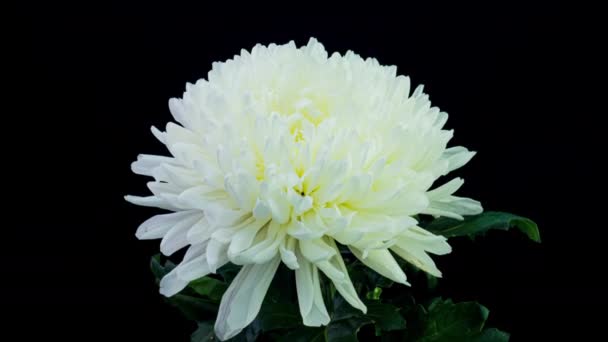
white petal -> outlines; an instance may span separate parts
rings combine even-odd
[[[317,267],[323,271],[332,281],[336,289],[349,304],[365,313],[366,313],[367,309],[364,303],[360,300],[348,275],[348,272],[337,246],[332,239],[328,239],[328,243],[336,250],[336,255],[328,261],[324,261],[317,263]],[[333,273],[337,271],[343,276],[341,277],[336,277]]]
[[[464,180],[461,178],[455,178],[450,181],[438,187],[433,190],[427,192],[427,195],[431,201],[434,200],[440,200],[451,195],[455,192],[464,184]]]
[[[267,222],[263,220],[259,220],[252,217],[248,223],[233,234],[232,238],[231,236],[230,246],[228,250],[228,257],[233,256],[243,251],[251,246],[257,233]]]
[[[298,220],[293,220],[289,223],[287,231],[288,234],[300,240],[306,240],[317,239],[324,235],[327,229],[320,220],[319,216],[313,212],[309,212],[304,215]]]
[[[437,216],[444,216],[462,220],[464,215],[475,215],[480,214],[483,210],[481,203],[473,199],[453,196],[450,196],[440,201],[431,201],[430,206],[421,213]]]
[[[201,141],[200,137],[188,129],[172,122],[168,122],[166,126],[166,142],[168,147],[170,148],[175,145],[179,144],[184,143],[194,146],[199,146]]]
[[[187,262],[193,259],[205,254],[207,246],[207,242],[203,242],[205,243],[192,244],[187,250],[183,258],[182,262]]]
[[[297,258],[295,253],[297,240],[290,237],[286,237],[283,242],[280,246],[279,251],[283,262],[289,269],[295,270],[299,268],[298,258]]]
[[[160,250],[163,254],[168,256],[172,254],[178,250],[188,245],[187,234],[193,225],[202,218],[202,213],[199,212],[198,214],[194,214],[187,217],[183,219],[176,224],[166,233],[161,242],[160,246]]]
[[[159,129],[154,126],[151,126],[151,131],[152,133],[161,143],[166,144],[166,135],[165,133],[160,131]]]
[[[309,196],[302,196],[294,190],[292,188],[288,188],[286,198],[289,203],[293,209],[293,215],[298,216],[304,213],[313,207],[313,198]]]
[[[188,282],[199,278],[205,276],[211,272],[206,261],[206,251],[208,242],[202,243],[190,246],[186,252],[182,261],[177,267],[178,268],[177,275],[180,279]]]
[[[154,196],[147,196],[147,197],[127,195],[128,196],[124,196],[125,200],[133,204],[148,207],[154,207],[167,210],[175,211],[179,211],[181,207],[174,205],[176,204],[171,203],[165,199]]]
[[[237,202],[239,207],[244,210],[249,211],[253,209],[256,203],[257,198],[259,194],[259,185],[254,175],[243,170],[239,170],[237,174],[229,173],[224,180],[224,189],[229,193],[233,200]]]
[[[202,214],[197,211],[182,211],[180,212],[172,213],[168,214],[156,215],[142,223],[138,228],[136,232],[136,237],[139,239],[158,239],[164,237],[170,229],[178,223],[193,216],[199,216]]]
[[[139,154],[136,161],[131,164],[131,168],[134,173],[141,175],[152,176],[152,170],[158,167],[164,163],[175,163],[175,160],[172,158],[164,156],[153,155]]]
[[[206,253],[206,261],[209,266],[210,272],[215,273],[219,267],[223,266],[228,260],[227,254],[228,244],[223,243],[218,241],[214,239],[210,239],[207,246]]]
[[[161,181],[156,181],[152,182],[148,182],[146,185],[154,195],[161,198],[165,195],[174,195],[178,194],[182,190],[178,186],[174,184]]]
[[[270,209],[274,221],[281,224],[287,223],[289,219],[289,214],[290,212],[288,203],[282,199],[276,200],[272,199],[268,199],[267,204]]]
[[[266,220],[271,218],[272,214],[269,207],[264,202],[257,199],[253,211],[253,215],[258,219],[262,220],[266,219]]]
[[[278,235],[276,240],[269,244],[264,248],[259,250],[255,256],[251,260],[255,263],[263,264],[267,262],[274,257],[279,253],[279,248],[285,236],[283,232],[283,234]]]
[[[315,240],[305,240],[299,241],[299,245],[303,256],[309,260],[310,262],[315,263],[328,260],[339,252],[321,239],[317,239]]]
[[[231,256],[231,261],[236,264],[241,264],[256,263],[260,264],[268,262],[271,259],[275,257],[275,255],[279,253],[279,247],[283,242],[285,236],[285,232],[281,225],[273,220],[266,226],[257,233],[253,246],[235,255]]]
[[[171,271],[162,278],[160,282],[160,286],[159,290],[161,294],[167,297],[170,297],[176,294],[185,288],[189,283],[189,281],[184,280],[178,277],[179,266]]]
[[[215,203],[218,201],[224,201],[228,199],[228,195],[224,191],[213,188],[206,185],[200,185],[191,187],[179,194],[179,201],[194,208],[203,210],[207,208],[211,203]]]
[[[211,236],[211,239],[216,240],[224,244],[228,244],[231,242],[232,238],[234,235],[238,230],[238,228],[234,227],[226,227],[224,228],[220,228],[215,230]]]
[[[318,271],[315,266],[300,255],[300,268],[295,271],[297,293],[299,306],[304,325],[309,326],[316,326],[327,325],[330,319],[323,301],[320,285]]]
[[[455,196],[451,196],[451,197],[448,201],[436,203],[436,202],[431,203],[433,208],[442,210],[449,211],[460,214],[465,216],[470,215],[475,215],[480,214],[483,210],[480,202],[470,198],[459,197]]]
[[[330,279],[335,282],[343,282],[346,278],[346,274],[342,271],[340,267],[329,261],[321,261],[316,263],[316,266]]]
[[[437,277],[441,277],[441,273],[436,266],[434,262],[427,253],[428,252],[439,255],[447,254],[451,252],[451,246],[447,243],[447,239],[442,236],[435,235],[419,227],[414,227],[402,235],[402,236],[395,245],[390,248],[401,257],[426,272]]]
[[[464,182],[461,178],[455,178],[449,182],[427,193],[430,200],[429,207],[420,212],[422,213],[437,216],[444,216],[459,219],[463,219],[463,215],[473,215],[480,214],[483,210],[480,202],[467,198],[452,196],[452,194],[458,190],[462,186]]]
[[[477,152],[472,152],[461,146],[452,147],[445,150],[442,157],[448,160],[448,172],[455,170],[463,166],[471,160],[476,153]]]
[[[428,198],[425,193],[421,192],[415,192],[405,191],[402,193],[398,194],[393,198],[392,198],[387,206],[387,208],[382,210],[383,212],[392,214],[393,215],[414,215],[420,213],[420,211],[429,206]]]
[[[205,214],[207,219],[211,225],[219,227],[232,227],[237,225],[241,223],[250,217],[250,213],[243,212],[238,210],[234,210],[226,207],[221,203],[211,203],[205,207]]]
[[[187,239],[190,244],[199,244],[204,242],[208,240],[211,236],[214,231],[214,228],[208,221],[204,216],[203,218],[193,225],[191,229],[187,232]]]
[[[368,251],[366,256],[364,259],[363,253],[357,249],[351,246],[348,247],[358,259],[364,264],[385,277],[402,284],[410,285],[407,281],[406,275],[391,254],[387,249],[371,250]]]
[[[351,230],[347,229],[344,229],[344,230],[333,235],[334,238],[342,244],[346,245],[350,245],[356,243],[356,242],[361,240],[364,236],[364,232]]]
[[[444,255],[449,253],[453,250],[444,236],[436,235],[422,228],[418,227],[412,227],[407,231],[400,237],[399,241],[403,241],[406,240],[411,241],[417,245],[422,247],[424,250],[436,255]]]
[[[195,162],[200,162],[204,161],[205,157],[204,158],[205,153],[200,146],[190,143],[181,142],[177,142],[167,146],[172,155],[183,165],[191,168],[195,168]],[[169,138],[169,134],[167,137]]]
[[[223,295],[215,325],[215,332],[219,339],[223,341],[235,336],[254,320],[258,313],[269,286],[280,263],[280,258],[276,257],[266,264],[244,265]]]
[[[403,244],[401,245],[395,245],[391,247],[394,252],[405,260],[411,263],[422,270],[436,277],[441,277],[442,275],[438,268],[436,266],[434,262],[423,249],[415,245]]]
[[[185,126],[186,126],[188,122],[187,117],[182,100],[180,99],[175,98],[171,98],[169,101],[169,108],[171,113],[175,119],[176,121]]]
[[[203,182],[203,177],[197,172],[191,169],[166,163],[160,166],[160,167],[164,172],[170,183],[174,184],[182,189],[191,187],[199,185]]]
[[[356,198],[363,196],[368,192],[372,182],[372,177],[368,174],[363,174],[349,178],[342,190],[342,192],[336,200],[339,203],[347,201],[351,199]]]
[[[206,261],[206,256],[207,255],[203,254],[187,262],[180,264],[177,276],[182,280],[189,282],[208,275],[211,271],[207,262]]]

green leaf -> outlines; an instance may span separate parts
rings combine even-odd
[[[349,266],[358,293],[362,296],[368,309],[366,314],[348,304],[336,291],[331,281],[321,275],[322,292],[332,320],[327,327],[303,327],[297,304],[293,272],[284,268],[279,269],[256,319],[239,334],[228,341],[233,342],[248,342],[272,340],[287,342],[358,342],[357,335],[364,326],[374,324],[376,335],[382,341],[407,341],[440,342],[446,341],[507,342],[510,335],[497,329],[482,329],[489,313],[486,308],[476,303],[454,303],[449,300],[435,300],[427,307],[417,304],[410,291],[391,286],[391,282],[355,260]],[[197,342],[218,340],[213,331],[213,323],[217,315],[220,300],[228,285],[223,281],[212,276],[196,279],[182,292],[165,300],[182,312],[187,319],[198,322],[198,327],[191,337],[191,342]],[[507,229],[511,227],[519,228],[526,219],[513,215],[500,213],[487,213],[501,216],[501,220],[487,216],[483,221],[480,217],[466,219],[465,222],[456,221],[460,227],[434,222],[429,225],[448,234],[472,235],[491,229]],[[163,263],[160,254],[151,258],[150,268],[158,281],[176,266],[169,261]],[[229,264],[217,271],[229,283],[240,270],[240,266]],[[463,223],[469,224],[479,222],[486,224],[486,228],[462,228]],[[367,339],[374,330],[365,328],[361,338]],[[435,278],[427,278],[429,289],[434,287]],[[538,230],[533,222],[528,220],[534,227],[539,241]],[[506,228],[499,226],[500,221],[505,224]],[[505,215],[510,215],[510,219],[504,219]]]
[[[442,235],[446,237],[467,236],[472,236],[483,233],[489,230],[494,229],[508,230],[511,228],[516,228],[523,232],[532,240],[536,242],[541,242],[538,226],[532,220],[512,214],[501,212],[486,212],[479,215],[467,217],[462,221],[449,218],[439,218],[433,221],[425,228],[433,233]]]
[[[404,329],[406,325],[406,320],[399,314],[399,308],[393,305],[381,302],[377,300],[364,300],[367,307],[367,312],[365,315],[359,310],[353,307],[343,299],[341,295],[334,296],[334,310],[332,316],[332,323],[329,325],[339,324],[339,328],[345,325],[351,324],[375,323],[377,332]],[[336,337],[335,332],[332,336]]]
[[[385,332],[381,334],[383,335],[378,336],[377,340],[383,342],[407,341],[410,341],[407,339],[407,335],[405,330],[400,330],[398,331]]]
[[[199,322],[197,330],[191,335],[191,342],[200,342],[213,341],[217,340],[214,333],[214,324],[211,322],[205,321],[207,322]]]
[[[416,301],[410,292],[400,290],[398,291],[393,291],[383,297],[383,302],[392,304],[401,309],[401,313],[404,314],[410,311],[417,309],[417,303]]]
[[[430,291],[432,291],[436,289],[439,281],[438,278],[430,274],[426,273],[427,281],[427,286]]]
[[[325,342],[326,338],[325,334],[326,332],[326,328],[316,327],[309,327],[303,326],[296,329],[291,330],[290,332],[280,338],[277,342]]]
[[[377,287],[370,291],[366,294],[366,298],[370,300],[379,300],[382,293],[382,288],[378,287]]]
[[[240,270],[242,266],[233,264],[229,262],[217,270],[217,272],[224,280],[229,285],[236,276]]]
[[[393,285],[393,281],[379,274],[372,269],[368,267],[363,264],[358,260],[351,263],[347,266],[350,278],[358,291],[373,291],[376,287],[384,288],[388,288]]]
[[[160,254],[156,254],[151,258],[150,262],[150,266],[151,270],[155,277],[157,281],[157,283],[161,279],[175,267],[176,266],[172,262],[167,260],[164,265],[162,264],[161,260],[161,256]]]
[[[325,303],[327,311],[331,314],[335,310],[334,303],[336,296],[337,291],[333,282],[333,281],[328,278],[321,272],[319,272],[319,277],[321,288],[324,303]]]
[[[412,322],[411,326],[421,329],[416,341],[425,342],[464,341],[470,341],[480,333],[488,316],[489,311],[483,306],[477,303],[473,302],[454,303],[450,300],[437,299],[428,307],[428,311],[423,316],[423,320],[418,322]]]
[[[209,297],[211,299],[215,301],[219,301],[224,293],[227,289],[228,285],[221,281],[210,277],[206,276],[193,281],[189,285],[195,292],[203,296]]]
[[[225,342],[255,342],[258,338],[262,332],[260,327],[259,320],[256,319],[241,332],[234,337]]]
[[[474,342],[508,342],[510,337],[511,336],[507,333],[494,328],[487,328],[472,340]]]
[[[376,301],[370,301],[365,303],[368,309],[367,314],[364,316],[372,319],[375,324],[376,328],[382,331],[389,331],[405,329],[406,327],[406,322],[399,312],[399,308],[393,305],[381,303]]]
[[[372,323],[372,319],[367,317],[353,317],[348,319],[331,322],[327,327],[327,341],[332,342],[358,342],[357,335],[362,326]]]
[[[289,269],[283,264],[281,264],[275,273],[268,291],[264,300],[264,303],[283,303],[291,305],[297,301],[297,297],[294,271]]]
[[[190,320],[199,321],[214,320],[219,308],[218,304],[207,299],[181,294],[177,294],[166,299],[169,303],[179,309],[186,318]]]
[[[363,316],[363,313],[359,310],[350,305],[340,294],[335,294],[333,302],[333,313],[331,316],[332,321],[336,321],[348,319],[355,317]]]
[[[161,263],[160,258],[160,254],[156,254],[151,258],[150,263],[150,268],[156,279],[158,279],[162,278],[165,274],[164,268]]]
[[[265,302],[262,306],[257,318],[261,328],[264,332],[279,329],[292,328],[302,324],[301,316],[297,305],[286,303],[269,303]]]

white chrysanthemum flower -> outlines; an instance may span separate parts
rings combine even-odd
[[[155,178],[148,185],[153,195],[148,197],[126,196],[127,200],[135,204],[166,209],[174,212],[152,217],[140,226],[136,234],[139,239],[162,239],[159,250],[167,256],[189,245],[182,262],[161,280],[160,292],[168,297],[178,293],[191,281],[214,272],[228,261],[243,266],[222,299],[215,327],[218,338],[227,339],[237,334],[255,318],[275,272],[281,262],[295,271],[298,299],[304,324],[310,326],[326,325],[330,320],[320,290],[319,269],[333,282],[338,292],[353,306],[365,312],[366,308],[353,287],[337,245],[345,245],[366,265],[391,280],[407,285],[406,276],[390,251],[434,276],[442,275],[427,253],[442,255],[452,251],[446,239],[419,228],[414,215],[425,214],[457,218],[482,212],[479,202],[453,195],[463,184],[463,179],[454,179],[430,191],[435,180],[468,162],[474,154],[463,147],[445,148],[453,132],[442,129],[449,115],[432,106],[419,85],[410,96],[409,77],[397,76],[395,66],[381,66],[376,59],[363,59],[353,52],[329,56],[322,45],[312,38],[306,47],[297,48],[293,42],[285,45],[256,46],[223,63],[215,63],[207,79],[188,85],[182,99],[171,99],[168,106],[178,124],[168,122],[165,133],[152,127],[153,134],[166,145],[172,156],[140,155],[132,166],[133,172]]]

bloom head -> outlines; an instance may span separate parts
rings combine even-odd
[[[445,148],[453,132],[442,129],[448,116],[431,105],[421,86],[410,92],[410,78],[396,75],[396,66],[382,66],[374,59],[364,59],[353,53],[328,55],[321,44],[312,38],[306,46],[297,49],[296,44],[257,46],[223,63],[214,63],[207,79],[188,85],[182,99],[170,99],[169,107],[177,123],[168,123],[164,133],[152,127],[153,134],[167,147],[172,157],[141,155],[132,166],[133,172],[155,178],[147,184],[153,195],[148,197],[126,196],[131,203],[167,209],[173,212],[152,217],[140,226],[136,234],[139,239],[162,239],[160,249],[166,256],[188,246],[182,262],[161,280],[161,294],[171,296],[182,290],[191,281],[214,272],[228,261],[243,266],[223,297],[215,326],[218,337],[227,339],[237,334],[255,318],[275,272],[281,261],[295,273],[299,305],[305,326],[326,325],[330,320],[322,298],[318,271],[324,272],[347,302],[363,311],[367,310],[353,287],[336,243],[347,246],[362,263],[394,281],[407,284],[406,276],[394,258],[393,253],[436,277],[442,275],[427,253],[442,255],[452,251],[446,239],[432,234],[417,226],[415,215],[424,214],[457,218],[481,212],[480,203],[452,195],[464,182],[459,178],[433,188],[436,179],[467,163],[475,154],[462,147]]]

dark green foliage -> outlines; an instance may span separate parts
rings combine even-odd
[[[523,232],[532,240],[536,242],[541,242],[540,233],[536,224],[532,220],[512,214],[501,212],[486,212],[479,215],[467,217],[462,221],[449,218],[439,218],[433,221],[424,228],[430,231],[447,237],[468,236],[473,236],[481,234],[493,229],[508,230],[512,228],[516,228]]]
[[[348,249],[341,246],[352,282],[367,307],[366,314],[352,307],[337,293],[332,283],[325,276],[320,275],[323,297],[332,322],[326,327],[303,327],[298,305],[294,273],[283,265],[277,271],[258,316],[246,329],[230,340],[238,342],[267,341],[300,342],[355,342],[360,340],[437,342],[450,341],[499,342],[509,341],[509,334],[493,328],[484,328],[489,312],[487,308],[475,302],[453,303],[450,299],[433,298],[432,294],[437,286],[438,279],[418,270],[398,259],[399,263],[406,269],[412,288],[394,283],[365,266],[351,255]],[[218,270],[217,275],[204,277],[190,283],[188,287],[178,294],[166,300],[187,318],[198,322],[198,328],[191,336],[191,342],[218,341],[213,331],[214,321],[222,296],[240,269],[238,265],[228,264]],[[541,242],[537,225],[529,219],[510,214],[497,212],[487,212],[480,215],[467,218],[463,221],[443,218],[432,221],[421,218],[421,224],[430,231],[447,237],[480,235],[489,230],[517,228],[534,241]],[[151,261],[151,269],[157,282],[176,266],[168,260],[163,263],[160,256],[156,254]],[[412,292],[414,288],[425,293]]]

